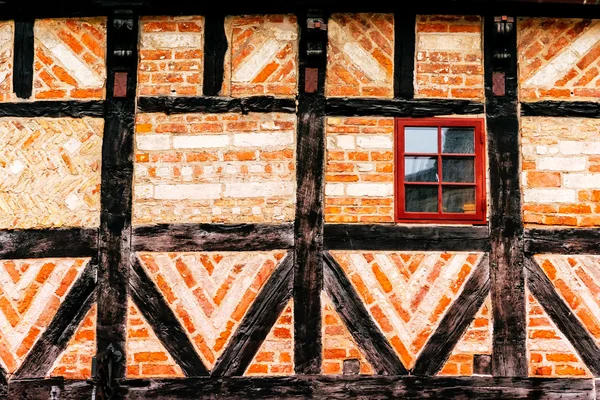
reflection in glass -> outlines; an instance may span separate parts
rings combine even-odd
[[[405,153],[438,153],[438,127],[405,127]]]
[[[405,157],[405,182],[438,182],[438,166],[437,157]]]
[[[405,212],[438,212],[438,186],[405,186]]]
[[[453,127],[442,128],[442,153],[452,153],[473,154],[475,153],[474,138],[474,128]]]
[[[474,183],[475,175],[475,171],[474,158],[468,157],[459,158],[443,157],[442,160],[442,172],[443,182]]]
[[[476,210],[475,199],[475,187],[442,187],[442,202],[443,212],[454,213],[474,214]]]

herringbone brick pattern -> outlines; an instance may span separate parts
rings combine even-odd
[[[372,367],[365,358],[354,339],[336,311],[330,298],[323,292],[321,297],[322,301],[322,353],[323,359],[322,370],[324,374],[331,375],[339,375],[343,374],[344,361],[352,360],[360,363],[360,374],[373,374]]]
[[[381,330],[388,339],[405,366],[411,369],[416,358],[473,271],[481,257],[481,253],[449,253],[429,252],[425,253],[409,252],[353,252],[331,251],[357,291],[371,315]]]
[[[138,91],[140,95],[155,96],[166,96],[170,95],[187,96],[202,96],[204,31],[204,18],[200,16],[183,16],[177,17],[153,16],[140,18],[140,57],[138,79]]]
[[[0,361],[5,369],[10,373],[15,372],[42,333],[48,326],[68,292],[88,261],[82,258],[72,259],[57,259],[5,260],[0,262]]]
[[[591,373],[582,361],[570,342],[565,337],[551,320],[537,300],[527,290],[527,310],[528,314],[527,335],[527,345],[529,364],[529,376],[540,377],[592,377]]]
[[[40,100],[65,99],[100,99],[104,97],[104,91],[106,76],[106,64],[105,60],[106,42],[106,18],[84,18],[80,19],[59,19],[37,20],[34,27],[35,45],[33,97]]]
[[[13,96],[12,89],[13,49],[14,41],[13,37],[14,33],[14,25],[12,21],[1,21],[0,24],[0,102],[11,100]]]
[[[293,304],[293,300],[290,300],[262,344],[247,370],[244,376],[284,375],[292,375],[294,371],[294,343]]]
[[[328,56],[326,94],[330,96],[376,97],[393,98],[394,19],[392,14],[378,14],[362,13],[360,14],[333,14],[329,20],[328,29],[329,38],[327,56]]]
[[[94,227],[99,225],[100,192],[100,172],[103,120],[87,118],[75,119],[29,118],[0,118],[0,141],[3,145],[0,149],[0,228],[4,229],[76,226]]]
[[[553,18],[523,18],[518,21],[518,53],[520,92],[520,98],[526,100],[549,99],[570,99],[575,100],[588,99],[597,100],[600,95],[600,20]]]
[[[230,78],[231,83],[229,89],[226,84],[224,90],[230,90],[232,96],[237,97],[257,95],[269,95],[287,97],[295,95],[297,91],[298,26],[295,15],[255,15],[253,16],[235,16],[228,19],[227,25],[230,30],[230,43],[231,53],[229,57],[231,67],[226,76]]]
[[[198,253],[139,253],[139,257],[144,267],[155,282],[187,332],[207,367],[212,368],[226,346],[246,312],[272,273],[287,253],[275,251],[270,252]]]

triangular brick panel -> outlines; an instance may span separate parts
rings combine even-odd
[[[74,259],[55,259],[7,260],[0,261],[0,361],[5,369],[10,373],[15,372],[35,343],[50,323],[73,284],[81,273],[89,259],[80,258]]]
[[[492,353],[492,336],[493,328],[491,302],[491,298],[488,296],[468,328],[454,348],[449,358],[438,375],[451,375],[468,376],[476,374],[481,375],[487,375],[474,367],[477,358],[485,358],[489,359]]]
[[[0,24],[0,101],[7,101],[11,99],[12,95],[12,76],[13,62],[14,26],[12,21],[2,21]]]
[[[350,252],[332,251],[331,253],[343,269],[364,303],[374,320],[395,350],[405,367],[411,368],[420,352],[459,293],[481,258],[482,253],[396,252]]]
[[[373,374],[373,370],[345,325],[336,311],[331,299],[323,292],[322,295],[322,340],[323,362],[322,369],[324,374],[331,375],[340,375],[344,373],[344,363],[349,363],[355,366],[359,365],[358,371],[362,374]]]
[[[246,371],[245,376],[285,375],[292,375],[294,372],[294,343],[293,304],[293,300],[290,300],[262,344]]]
[[[591,377],[592,375],[581,359],[572,345],[552,321],[545,311],[532,294],[527,291],[527,346],[529,365],[529,376],[540,377]]]
[[[215,252],[193,253],[140,253],[139,257],[146,271],[157,285],[189,336],[206,366],[210,369],[214,366],[215,362],[222,353],[245,314],[264,285],[286,254],[282,251],[270,252]]]

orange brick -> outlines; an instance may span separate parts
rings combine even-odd
[[[528,186],[533,187],[561,187],[561,174],[558,172],[537,172],[533,171],[527,173],[527,182]]]

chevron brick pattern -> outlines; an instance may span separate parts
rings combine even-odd
[[[0,143],[4,143],[0,150],[0,229],[59,227],[65,226],[94,227],[99,225],[100,192],[100,169],[103,123],[102,119],[83,118],[79,119],[27,118],[0,118]]]
[[[365,358],[354,339],[336,311],[330,298],[323,292],[321,297],[322,299],[322,354],[323,360],[322,369],[324,374],[329,375],[341,375],[344,371],[344,362],[349,361],[358,362],[360,366],[360,374],[365,374],[369,375],[373,374],[373,370],[371,366]]]
[[[171,95],[184,96],[202,96],[204,31],[204,18],[200,16],[185,16],[175,17],[153,16],[140,18],[140,57],[138,79],[138,91],[140,95],[153,96],[167,96]]]
[[[14,33],[14,25],[12,21],[1,21],[0,24],[0,102],[11,100],[13,96],[12,89],[13,52],[14,41],[13,37]]]
[[[389,98],[393,97],[394,19],[392,14],[380,14],[362,13],[360,14],[333,14],[330,18],[328,24],[329,41],[327,55],[328,59],[326,92],[328,96],[371,97]]]
[[[139,253],[139,257],[145,269],[157,285],[185,329],[207,367],[212,368],[218,358],[222,353],[246,312],[266,282],[285,255],[284,251],[268,252],[200,253]]]
[[[292,375],[294,372],[294,345],[293,300],[290,300],[262,344],[247,370],[244,376],[259,376],[270,375],[281,376]]]
[[[528,315],[527,324],[527,346],[529,365],[529,376],[538,377],[592,377],[591,373],[582,361],[570,342],[551,320],[537,300],[527,290],[527,311]]]
[[[552,99],[569,100],[597,100],[600,95],[600,20],[553,18],[521,18],[518,22],[518,55],[520,91],[520,97],[524,100]]]
[[[106,18],[83,18],[81,19],[57,19],[37,20],[34,27],[35,45],[33,97],[38,100],[91,99],[103,99],[106,76]]]
[[[429,252],[425,253],[409,252],[353,252],[331,251],[332,254],[349,278],[374,320],[395,350],[405,367],[411,368],[420,352],[459,293],[481,258],[482,253],[449,253]]]
[[[15,372],[42,333],[50,323],[65,297],[89,260],[84,258],[70,259],[59,259],[5,260],[0,261],[0,361],[3,367],[10,373]]]

